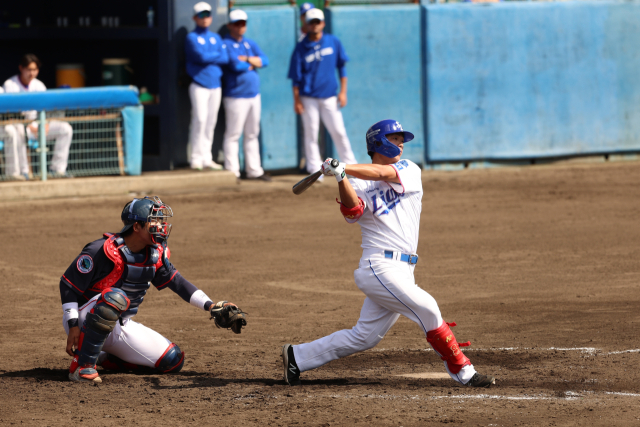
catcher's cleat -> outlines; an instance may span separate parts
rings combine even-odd
[[[87,366],[82,367],[78,367],[73,373],[69,373],[69,379],[73,381],[80,382],[102,383],[102,381],[95,367]]]
[[[495,385],[495,378],[491,376],[483,375],[476,373],[473,376],[465,385],[469,387],[480,388],[488,388],[492,385]]]
[[[300,377],[300,371],[295,360],[293,349],[293,346],[290,344],[285,344],[282,348],[282,353],[284,372],[284,379],[287,384],[292,386],[301,384]]]

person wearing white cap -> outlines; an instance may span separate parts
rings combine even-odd
[[[307,33],[306,14],[310,10],[316,8],[312,3],[306,2],[301,5],[299,9],[300,13],[300,33],[298,38],[298,42],[303,40]]]
[[[186,64],[186,71],[193,81],[188,88],[192,107],[190,136],[189,140],[191,149],[190,160],[191,168],[197,170],[221,170],[222,166],[213,161],[212,150],[214,132],[221,100],[221,79],[222,73],[221,66],[227,63],[229,59],[226,47],[219,35],[208,30],[212,22],[211,7],[207,2],[200,2],[194,5],[194,14],[193,19],[196,24],[195,30],[188,34],[185,42]]]
[[[265,181],[271,181],[271,177],[263,172],[261,164],[259,140],[261,109],[260,83],[258,74],[256,70],[268,66],[268,59],[254,40],[244,37],[247,27],[247,14],[242,10],[237,9],[230,12],[228,28],[229,34],[223,39],[229,54],[229,63],[224,67],[223,80],[223,98],[226,120],[226,128],[223,141],[223,147],[225,159],[224,167],[240,178],[239,149],[239,138],[244,131],[245,172],[248,179],[257,179]]]
[[[320,169],[322,161],[318,144],[319,123],[321,119],[330,134],[338,153],[340,161],[347,164],[356,164],[357,162],[351,148],[340,109],[347,105],[347,85],[346,64],[348,58],[340,41],[333,35],[323,33],[325,22],[322,10],[314,8],[307,11],[305,16],[308,32],[305,38],[297,44],[291,57],[288,77],[292,80],[295,112],[301,115],[304,132],[304,143],[307,172],[312,173]],[[336,68],[340,77],[340,92],[336,78]]]

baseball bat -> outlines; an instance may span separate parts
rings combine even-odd
[[[294,194],[298,195],[302,193],[308,189],[312,185],[317,181],[322,174],[322,170],[319,170],[301,180],[292,187],[292,190]],[[338,160],[334,159],[331,162],[331,166],[336,168],[339,164]]]

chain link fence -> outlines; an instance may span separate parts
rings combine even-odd
[[[45,180],[49,178],[70,178],[78,176],[107,175],[124,175],[124,128],[121,108],[110,108],[106,109],[84,109],[56,110],[37,113],[33,111],[21,113],[0,113],[0,180]],[[43,139],[41,130],[43,126],[45,130]]]

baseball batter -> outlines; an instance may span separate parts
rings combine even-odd
[[[354,273],[356,285],[366,296],[357,324],[351,329],[342,330],[312,342],[298,345],[285,344],[282,349],[285,382],[290,385],[300,384],[300,373],[323,365],[333,360],[371,348],[378,344],[401,315],[416,322],[437,354],[443,359],[447,372],[458,383],[473,387],[488,387],[496,382],[493,377],[478,374],[469,360],[459,348],[470,343],[458,344],[450,328],[456,324],[444,321],[434,298],[415,283],[414,270],[418,260],[417,250],[423,193],[420,167],[408,160],[401,160],[404,144],[412,140],[414,135],[404,130],[396,120],[383,120],[373,125],[366,133],[367,148],[373,164],[338,165],[332,168],[329,158],[320,167],[325,175],[334,175],[338,183],[340,198],[340,210],[348,223],[357,223],[361,226],[363,252],[358,268]],[[347,174],[354,178],[345,179]]]
[[[60,290],[63,313],[63,326],[68,336],[66,350],[73,359],[69,371],[69,377],[72,381],[101,382],[96,366],[115,371],[146,370],[156,373],[173,373],[181,371],[184,361],[184,354],[177,345],[153,330],[133,320],[151,284],[159,290],[169,288],[187,302],[199,309],[209,311],[219,326],[218,315],[236,305],[225,301],[214,304],[208,296],[184,278],[169,261],[170,253],[166,243],[172,227],[167,221],[173,214],[172,209],[157,197],[135,199],[125,205],[121,215],[124,226],[119,233],[108,233],[99,239],[87,244],[61,277]],[[234,332],[239,333],[246,321],[243,316],[234,327]]]
[[[344,49],[337,37],[323,33],[325,24],[323,10],[310,8],[305,15],[307,36],[297,44],[291,58],[288,77],[292,80],[295,113],[301,115],[304,132],[304,145],[307,171],[311,173],[316,172],[322,164],[318,143],[319,124],[321,119],[327,129],[334,143],[341,161],[351,165],[357,163],[350,144],[340,109],[347,105],[347,85],[346,64],[348,58]],[[336,69],[340,77],[340,91],[336,79]]]

